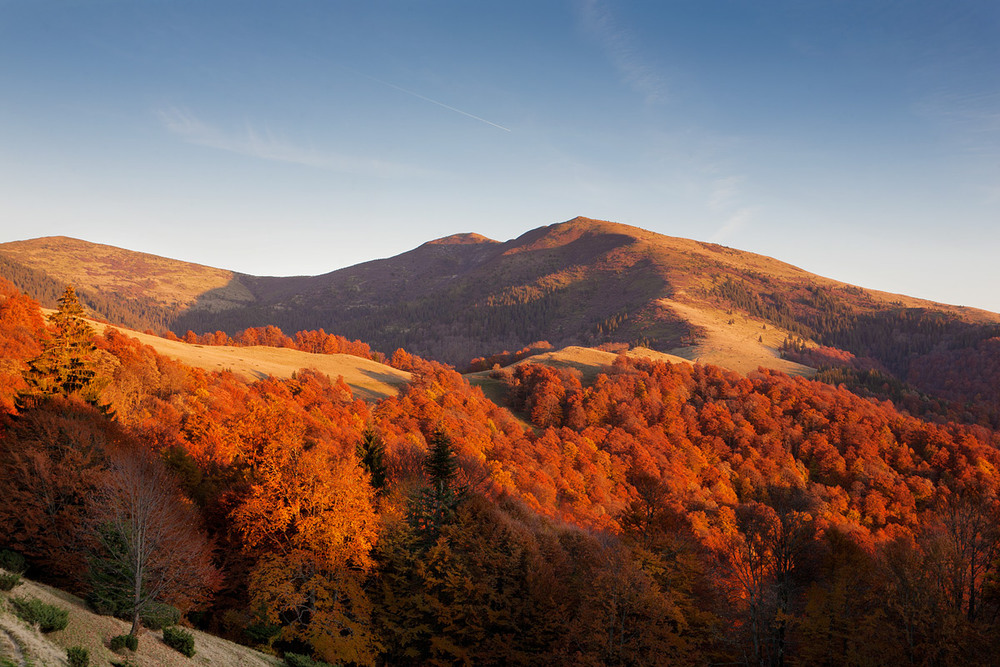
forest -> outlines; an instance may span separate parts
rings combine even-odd
[[[958,368],[995,356],[996,339],[985,338],[961,348],[934,348],[906,372],[946,393],[933,410],[852,392],[845,383],[833,384],[762,370],[745,377],[713,366],[620,358],[588,385],[575,372],[529,363],[500,367],[516,354],[479,359],[507,398],[498,406],[452,368],[398,349],[387,358],[363,344],[318,330],[288,336],[273,326],[236,335],[190,335],[191,342],[277,345],[377,359],[414,374],[399,395],[372,403],[356,399],[344,382],[305,369],[290,379],[243,380],[230,373],[189,368],[114,330],[95,336],[71,287],[62,294],[57,312],[45,319],[36,302],[5,282],[0,287],[0,523],[0,547],[25,557],[29,576],[79,594],[97,611],[128,618],[137,632],[155,609],[175,608],[182,622],[277,655],[304,654],[333,665],[735,665],[989,665],[1000,650],[1000,627],[1000,433],[985,419],[962,418],[967,405],[994,400],[997,384],[974,388],[927,367],[932,353]],[[840,364],[856,376],[878,369]],[[135,525],[149,538],[136,549]]]

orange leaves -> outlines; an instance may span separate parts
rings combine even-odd
[[[290,553],[298,549],[311,550],[318,563],[329,568],[344,566],[366,570],[371,566],[370,552],[376,538],[372,491],[364,475],[353,462],[333,459],[318,449],[303,451],[300,446],[287,454],[270,451],[260,457],[253,471],[253,482],[244,500],[233,512],[234,525],[243,538],[245,548],[251,551],[269,550],[281,553]]]
[[[285,638],[307,640],[330,661],[371,662],[371,638],[367,620],[371,609],[360,583],[373,566],[371,552],[377,538],[378,519],[375,513],[373,490],[352,457],[344,457],[330,441],[309,441],[311,429],[305,414],[294,409],[294,403],[277,400],[280,393],[253,400],[247,412],[236,422],[241,449],[234,461],[242,468],[248,484],[229,516],[234,530],[241,538],[244,550],[253,560],[249,592],[253,605],[264,609],[269,623],[283,621]]]
[[[6,280],[0,279],[0,412],[14,412],[14,397],[27,386],[22,377],[23,371],[27,368],[26,361],[37,356],[41,351],[40,339],[44,334],[44,324],[39,311],[37,302],[19,293]]]

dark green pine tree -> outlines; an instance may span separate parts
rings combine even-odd
[[[96,397],[89,396],[87,391],[95,377],[93,354],[95,347],[93,343],[93,331],[84,318],[85,313],[72,286],[68,286],[59,301],[59,309],[47,318],[52,327],[52,333],[39,356],[28,362],[29,367],[24,376],[28,386],[26,396],[43,396],[79,394],[92,402]]]
[[[409,516],[409,521],[418,534],[418,543],[423,547],[428,547],[436,541],[442,527],[453,522],[456,515],[456,510],[463,497],[465,490],[456,486],[458,470],[457,457],[450,438],[442,429],[437,428],[428,439],[429,451],[424,463],[424,468],[430,484],[421,490],[411,502]]]
[[[381,435],[370,424],[365,429],[359,442],[356,447],[356,452],[359,462],[369,474],[372,488],[380,495],[385,492],[387,481],[387,468],[384,460],[385,446]]]
[[[450,488],[457,475],[458,467],[455,452],[450,437],[439,427],[431,435],[428,443],[429,447],[427,457],[424,463],[424,467],[432,486],[436,489]]]

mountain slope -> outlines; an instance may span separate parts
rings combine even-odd
[[[38,298],[39,292],[26,282],[75,282],[94,311],[112,321],[144,329],[131,309],[145,303],[177,333],[223,330],[232,333],[250,326],[276,325],[287,332],[317,329],[363,340],[389,355],[399,346],[419,355],[461,365],[478,356],[519,349],[537,340],[547,340],[556,347],[622,342],[641,345],[746,372],[762,365],[800,373],[801,368],[780,357],[785,339],[797,338],[796,348],[824,345],[846,351],[905,380],[916,360],[946,350],[973,348],[1000,333],[1000,315],[863,289],[818,276],[778,260],[709,243],[671,237],[612,222],[579,218],[536,229],[503,243],[472,233],[435,240],[395,257],[368,262],[318,276],[255,277],[62,238],[0,244],[0,273],[10,275],[14,266],[30,277],[14,283]]]

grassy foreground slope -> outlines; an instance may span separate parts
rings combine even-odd
[[[88,649],[91,666],[108,665],[112,660],[121,662],[126,655],[138,667],[184,667],[201,666],[224,667],[271,667],[284,664],[280,659],[193,629],[188,630],[194,635],[196,654],[190,659],[164,644],[161,631],[141,631],[137,652],[125,651],[123,655],[116,654],[107,647],[111,637],[128,633],[131,624],[115,618],[93,614],[81,599],[59,590],[22,578],[22,583],[12,591],[0,593],[0,665],[5,660],[18,667],[62,667],[67,665],[66,648],[80,646]],[[69,624],[64,630],[43,634],[14,615],[8,600],[12,597],[36,598],[44,602],[69,610]]]

